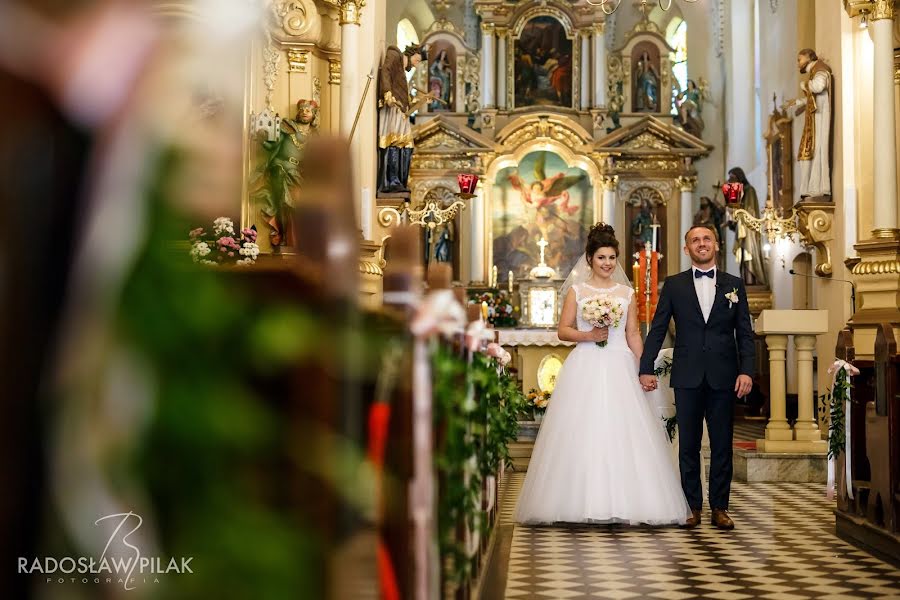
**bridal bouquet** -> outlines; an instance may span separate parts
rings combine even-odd
[[[595,296],[588,299],[582,304],[582,318],[594,327],[618,327],[624,317],[623,300],[609,295],[605,295]],[[606,346],[607,342],[604,341],[600,342],[596,342],[596,346],[602,347]]]

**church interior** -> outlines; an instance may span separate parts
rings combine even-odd
[[[889,0],[0,0],[0,365],[6,388],[0,430],[0,586],[6,598],[364,598],[432,600],[615,598],[691,599],[900,598],[900,8]],[[751,318],[755,366],[750,394],[734,399],[730,531],[711,525],[707,506],[698,528],[586,523],[517,524],[515,510],[561,369],[576,344],[558,337],[565,281],[584,257],[589,231],[600,221],[614,227],[642,338],[648,336],[667,279],[692,268],[685,233],[699,225],[716,234],[715,268],[742,281]],[[659,428],[668,435],[677,469],[679,429],[670,376],[679,333],[671,323],[657,363]],[[128,569],[82,567],[115,556],[136,559]],[[712,455],[707,435],[700,451],[704,492]]]

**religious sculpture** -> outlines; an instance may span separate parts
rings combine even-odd
[[[446,110],[451,103],[453,86],[452,76],[453,74],[447,49],[442,49],[429,68],[429,91],[436,99],[429,104],[429,110],[433,111]]]
[[[723,242],[726,209],[713,199],[704,196],[700,198],[700,205],[698,210],[693,217],[693,226],[702,225],[712,229],[716,232],[720,247],[717,257],[717,267],[721,269],[725,269],[725,246]]]
[[[644,51],[637,63],[635,73],[635,80],[637,85],[636,102],[636,107],[637,111],[648,112],[659,112],[659,88],[660,76],[652,62],[649,52]]]
[[[261,144],[267,156],[250,180],[251,199],[262,204],[261,212],[269,229],[269,237],[272,247],[277,251],[282,246],[294,246],[294,234],[292,224],[292,216],[294,205],[294,199],[302,182],[301,162],[306,144],[310,135],[316,133],[318,126],[318,102],[302,99],[297,102],[297,114],[294,120],[288,119],[280,119],[280,130],[275,139],[262,139]],[[258,129],[255,134],[261,138],[266,138],[267,132],[263,129]]]
[[[704,127],[704,123],[701,116],[703,96],[703,91],[697,85],[695,81],[692,79],[688,81],[686,89],[680,92],[676,98],[679,120],[684,131],[699,138],[702,134]]]
[[[652,225],[655,221],[655,216],[653,213],[653,205],[649,199],[643,198],[640,204],[640,209],[637,215],[632,219],[631,226],[631,230],[633,242],[633,251],[637,252],[644,248],[647,242],[652,244],[654,234]]]
[[[452,250],[455,239],[455,224],[453,219],[449,219],[438,224],[432,229],[426,229],[426,266],[432,262],[449,263],[453,262]]]
[[[733,221],[728,225],[735,233],[735,240],[733,252],[745,284],[768,286],[768,279],[762,253],[762,233],[752,231],[743,222]],[[741,183],[743,187],[743,194],[740,207],[746,211],[755,218],[759,218],[760,212],[757,193],[747,179],[743,169],[739,167],[734,167],[728,173],[728,183]]]
[[[409,116],[411,105],[406,72],[416,67],[426,57],[423,46],[411,45],[401,52],[396,46],[388,46],[380,69],[379,82],[379,130],[378,134],[379,168],[378,195],[409,194],[408,180],[413,148],[413,139]]]
[[[809,74],[808,80],[801,83],[802,97],[790,103],[796,109],[795,116],[804,115],[804,125],[797,156],[800,169],[799,189],[801,198],[812,197],[831,196],[831,143],[832,135],[833,77],[831,68],[821,60],[813,49],[806,48],[798,52],[797,61],[800,72]]]

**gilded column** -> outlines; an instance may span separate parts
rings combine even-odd
[[[593,108],[605,108],[607,103],[607,52],[605,40],[605,23],[600,23],[595,26],[593,36],[594,82]]]
[[[497,38],[497,61],[496,84],[496,94],[497,92],[496,104],[499,109],[507,109],[507,40],[508,30],[504,28],[496,28]]]
[[[680,192],[680,227],[682,232],[687,232],[693,223],[693,193],[696,188],[697,180],[697,176],[681,176],[676,179],[676,184],[679,188]],[[682,270],[687,269],[691,266],[690,257],[680,253],[680,265]]]
[[[482,108],[495,108],[494,85],[495,79],[494,70],[494,25],[491,23],[482,23],[481,74],[481,81],[483,85],[481,90],[482,98]]]
[[[770,382],[770,417],[765,432],[765,439],[756,441],[758,450],[766,452],[766,442],[791,441],[794,437],[786,418],[785,376],[786,372],[786,353],[788,336],[783,334],[770,334],[765,337],[769,352]]]
[[[591,77],[590,62],[590,36],[591,32],[588,28],[579,32],[581,40],[580,65],[580,92],[579,107],[583,112],[590,108]]]
[[[484,196],[484,187],[480,181],[476,189],[476,195],[470,200],[469,213],[471,220],[471,251],[470,276],[472,284],[481,285],[486,281],[485,264],[485,237],[486,233],[484,207],[485,203]]]
[[[619,177],[615,174],[610,176],[601,176],[600,181],[603,190],[602,207],[602,221],[615,227],[616,225],[616,201],[617,189]]]

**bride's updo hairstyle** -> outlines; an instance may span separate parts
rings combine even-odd
[[[586,262],[590,265],[592,257],[598,249],[605,247],[613,248],[618,256],[619,252],[619,243],[615,236],[615,231],[612,226],[602,222],[594,225],[589,232],[587,239],[585,255]]]

